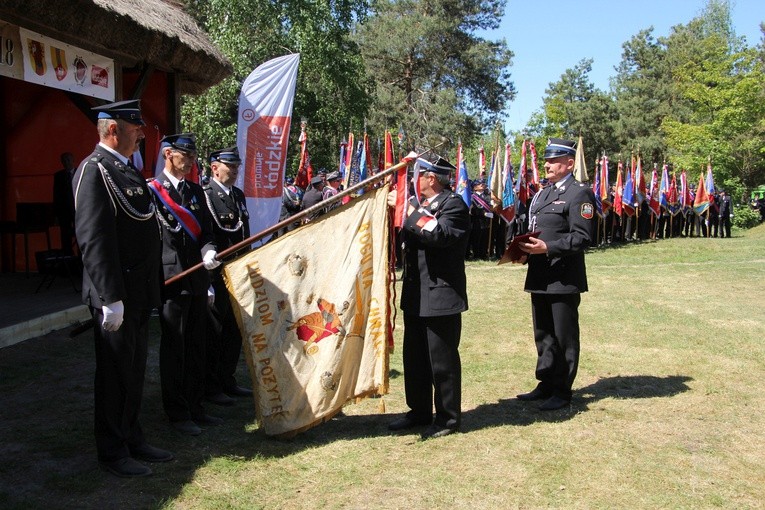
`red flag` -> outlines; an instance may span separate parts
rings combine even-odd
[[[615,214],[621,216],[623,212],[622,193],[623,193],[622,170],[622,163],[621,160],[618,164],[616,185],[615,190],[614,198],[613,207]]]
[[[609,199],[608,170],[608,157],[604,154],[601,161],[600,176],[600,194],[602,206],[602,210],[604,214],[611,208],[611,203]]]
[[[386,130],[385,136],[384,155],[384,169],[390,168],[393,164],[394,154],[393,156],[393,151],[392,136],[390,132]]]
[[[307,141],[306,122],[301,122],[301,133],[298,141],[301,143],[299,167],[295,181],[296,186],[304,190],[308,188],[310,182],[310,178],[307,173],[306,164],[307,157],[306,146]]]
[[[307,182],[310,183],[314,176],[314,172],[312,166],[309,152],[308,152],[306,148],[305,155],[305,166],[304,170],[307,177]]]
[[[681,209],[678,205],[679,198],[678,197],[678,191],[677,187],[676,176],[673,171],[672,178],[668,194],[668,202],[670,211],[673,216],[677,214]]]
[[[515,190],[518,201],[525,206],[528,200],[530,195],[527,181],[526,180],[526,140],[523,140],[521,150],[521,157]]]
[[[537,161],[537,154],[533,140],[529,140],[529,147],[531,155],[532,170],[533,174],[533,179],[531,184],[533,184],[535,190],[539,189],[539,175]],[[525,151],[525,144],[524,146],[524,153]],[[525,160],[525,156],[523,159]],[[525,173],[525,167],[524,170]]]
[[[661,207],[659,199],[659,186],[658,173],[656,163],[654,166],[652,173],[650,186],[649,205],[649,209],[655,216],[659,216]]]
[[[700,175],[699,183],[697,189],[696,194],[693,205],[694,210],[696,214],[700,216],[709,209],[709,200],[710,198],[706,190],[705,181],[703,171]]]

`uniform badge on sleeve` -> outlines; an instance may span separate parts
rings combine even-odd
[[[589,203],[583,203],[581,207],[581,215],[583,219],[589,220],[593,218],[594,212],[593,204]]]

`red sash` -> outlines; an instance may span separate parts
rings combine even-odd
[[[201,235],[201,227],[195,216],[187,209],[178,204],[169,194],[167,190],[160,184],[158,180],[154,179],[149,182],[150,186],[163,204],[172,214],[187,233],[191,236],[194,241],[198,242]]]

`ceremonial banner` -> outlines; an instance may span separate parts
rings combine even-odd
[[[114,62],[110,59],[55,40],[23,28],[19,28],[24,64],[24,81],[73,92],[111,101],[115,100],[115,89]]]
[[[239,99],[239,113],[237,129],[237,142],[244,169],[238,176],[236,183],[244,192],[250,217],[250,232],[257,233],[277,223],[281,207],[284,175],[299,59],[300,54],[290,54],[270,60],[256,68],[244,81]],[[260,243],[265,243],[271,237],[265,237]]]
[[[257,418],[268,435],[291,436],[332,418],[349,400],[388,392],[390,292],[388,269],[388,225],[387,202],[388,185],[374,190],[318,219],[225,265],[225,276],[242,334],[245,353],[253,381]]]
[[[461,197],[469,209],[471,202],[470,196],[471,194],[471,189],[468,177],[468,173],[463,153],[462,145],[460,140],[457,147],[456,160],[456,166],[458,170],[458,174],[455,192]]]
[[[580,134],[576,147],[575,164],[574,173],[573,171],[574,178],[580,182],[585,182],[589,180],[585,159],[583,144],[583,139]]]
[[[706,190],[704,175],[702,172],[700,175],[699,182],[697,187],[696,194],[694,198],[693,207],[695,213],[700,216],[704,214],[708,210],[710,203],[710,197]]]

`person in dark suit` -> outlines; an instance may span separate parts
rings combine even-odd
[[[719,219],[720,237],[722,238],[726,237],[731,238],[731,224],[730,220],[732,213],[730,196],[723,190],[719,190]]]
[[[311,179],[310,186],[308,190],[305,193],[302,200],[302,209],[305,210],[319,203],[323,200],[323,195],[322,191],[324,187],[324,178],[320,174]],[[321,216],[325,211],[318,209],[307,217],[304,221],[308,222]]]
[[[404,417],[389,423],[389,429],[395,431],[430,425],[422,434],[423,439],[445,436],[459,430],[461,419],[461,364],[458,349],[461,332],[461,313],[468,309],[465,268],[465,257],[470,231],[470,217],[468,208],[462,198],[447,188],[450,174],[456,168],[440,157],[433,154],[416,160],[420,167],[419,180],[422,202],[415,196],[409,201],[407,218],[403,226],[404,238],[404,267],[401,305],[404,315],[403,361],[406,402],[410,410]],[[395,206],[396,192],[392,191],[388,198],[389,205]],[[435,419],[432,413],[435,403]]]
[[[217,334],[207,336],[207,368],[205,384],[205,394],[208,401],[217,405],[229,406],[234,404],[233,396],[247,397],[252,395],[252,390],[238,385],[234,376],[241,352],[242,340],[220,266],[209,272],[215,294],[212,310],[214,320],[219,326]],[[212,174],[210,182],[204,187],[207,207],[213,220],[213,227],[216,247],[220,252],[250,237],[249,218],[245,196],[242,190],[234,186],[241,162],[237,146],[212,152],[209,156]],[[239,254],[233,254],[223,261],[235,258]]]
[[[536,378],[540,381],[534,391],[516,396],[522,401],[544,400],[540,410],[555,410],[569,405],[572,394],[571,388],[577,372],[580,347],[578,312],[580,293],[588,291],[584,251],[590,245],[594,235],[594,195],[589,187],[575,180],[572,174],[574,168],[576,149],[574,141],[550,138],[544,154],[548,186],[536,195],[530,206],[530,231],[540,231],[539,237],[520,243],[520,249],[527,253],[518,262],[528,262],[525,290],[531,294],[533,327],[537,354]]]
[[[147,444],[139,420],[147,356],[148,324],[151,310],[159,304],[160,237],[153,203],[145,180],[127,161],[144,137],[139,102],[135,100],[109,104],[93,109],[98,112],[97,129],[100,141],[93,152],[79,165],[72,182],[76,232],[83,263],[83,301],[90,309],[94,322],[96,365],[94,388],[95,433],[99,464],[104,470],[121,477],[134,477],[151,475],[151,469],[138,461],[162,462],[174,459],[172,453]]]
[[[67,255],[73,255],[74,225],[74,214],[75,212],[72,181],[76,170],[73,153],[65,152],[60,155],[60,160],[63,168],[54,174],[53,191],[53,202],[55,215],[60,229],[61,247],[63,253]]]
[[[204,396],[206,324],[208,304],[214,300],[214,292],[207,271],[198,270],[171,284],[162,286],[160,317],[161,335],[160,354],[160,371],[163,405],[173,428],[184,434],[199,435],[203,426],[221,424],[223,420],[205,413],[202,402]],[[201,262],[210,271],[219,265],[212,226],[212,219],[205,203],[205,194],[201,186],[186,179],[197,157],[195,135],[188,133],[164,136],[162,153],[165,163],[164,171],[149,183],[155,201],[162,230],[162,262],[163,276],[166,280]]]

